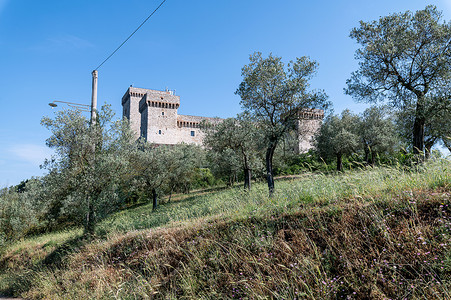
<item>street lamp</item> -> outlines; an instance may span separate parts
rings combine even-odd
[[[90,106],[85,104],[76,103],[63,101],[56,100],[48,104],[52,107],[56,107],[59,106],[55,103],[62,103],[66,104],[70,107],[83,111],[88,112],[90,112]]]
[[[96,119],[97,99],[97,84],[98,72],[99,71],[96,70],[92,71],[92,90],[91,105],[76,103],[56,100],[48,104],[52,107],[52,108],[57,106],[56,102],[61,103],[67,104],[70,107],[77,109],[81,111],[89,112],[91,113],[91,117],[90,124],[95,124]]]

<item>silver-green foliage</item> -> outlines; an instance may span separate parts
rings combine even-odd
[[[227,148],[220,152],[218,151],[207,151],[207,159],[209,163],[209,167],[215,177],[225,182],[230,186],[234,184],[237,180],[239,176],[242,172],[242,166],[240,158],[236,152],[229,148]]]
[[[300,110],[307,108],[325,108],[328,104],[326,94],[322,91],[309,91],[309,81],[317,71],[318,64],[307,57],[299,57],[285,65],[280,57],[270,55],[264,59],[259,51],[250,56],[250,63],[242,68],[242,75],[243,79],[236,92],[241,98],[241,104],[245,111],[253,120],[258,122],[264,135],[266,154],[266,167],[268,186],[271,195],[274,190],[272,163],[274,152],[279,142],[287,131],[295,129]]]
[[[185,192],[190,190],[191,186],[195,180],[196,173],[202,166],[204,152],[199,146],[183,144],[166,146],[164,145],[154,145],[141,140],[134,148],[132,152],[126,157],[130,166],[130,172],[132,183],[137,191],[147,199],[153,198],[154,204],[154,208],[157,208],[157,198],[158,194],[168,193],[170,194],[175,191],[181,191]]]
[[[326,159],[330,159],[337,158],[337,170],[342,171],[342,157],[356,152],[360,145],[358,132],[359,118],[348,110],[344,110],[340,116],[331,114],[325,118],[321,127],[315,136],[315,146],[320,156]]]
[[[0,189],[0,248],[8,242],[21,238],[34,231],[39,230],[42,226],[42,217],[45,207],[42,202],[41,194],[43,181],[39,178],[32,178],[21,183],[19,186],[23,186],[18,190],[18,186]]]
[[[226,161],[231,165],[225,168],[232,169],[234,163],[239,162],[239,166],[244,174],[244,187],[250,189],[251,185],[251,172],[262,167],[261,160],[261,154],[262,132],[258,129],[258,124],[249,120],[248,116],[244,115],[240,115],[236,118],[229,118],[207,131],[204,143],[212,151],[218,153],[214,157],[219,161],[224,161],[224,156],[229,156],[230,159]],[[234,153],[227,153],[227,150],[230,150]]]
[[[49,207],[48,218],[57,220],[66,219],[76,224],[83,225],[88,232],[92,232],[95,224],[109,214],[120,208],[121,204],[117,191],[119,186],[127,175],[129,171],[128,162],[125,158],[132,144],[131,135],[126,125],[111,121],[114,115],[109,106],[104,105],[98,113],[98,118],[94,124],[90,125],[87,119],[78,110],[65,110],[56,112],[55,118],[44,117],[40,123],[51,131],[52,135],[47,141],[47,145],[55,150],[56,155],[43,165],[49,170],[49,174],[44,178],[47,203]]]
[[[347,84],[346,93],[352,95],[358,100],[370,102],[387,101],[393,107],[400,109],[411,108],[412,112],[413,122],[410,129],[412,133],[412,144],[414,152],[419,153],[423,152],[424,138],[424,127],[426,122],[444,109],[450,110],[451,62],[451,21],[442,21],[442,14],[433,6],[428,6],[423,10],[413,13],[409,11],[402,13],[392,14],[371,22],[360,22],[360,27],[352,29],[350,36],[362,46],[356,52],[355,56],[359,63],[359,69],[353,73]]]
[[[426,157],[429,157],[432,148],[436,143],[441,143],[448,148],[451,153],[451,102],[442,100],[430,101],[426,107],[426,114],[430,117],[425,121],[424,136],[424,144],[426,152]],[[402,139],[408,143],[413,138],[411,129],[413,126],[415,119],[415,107],[409,106],[395,113],[396,115],[396,125]],[[438,109],[436,106],[439,102],[442,107],[443,108],[434,113],[431,113]],[[441,96],[433,96],[437,98]]]
[[[365,161],[374,164],[376,156],[383,153],[392,153],[395,147],[399,142],[398,134],[396,132],[393,120],[388,115],[385,108],[373,107],[367,109],[359,116],[358,133],[360,141],[365,154]]]

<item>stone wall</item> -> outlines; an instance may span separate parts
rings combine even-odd
[[[207,123],[213,125],[220,123],[224,119],[216,118],[205,117],[182,115],[178,115],[177,124],[179,134],[179,138],[180,142],[193,143],[198,145],[202,145],[205,134],[202,128],[206,122]]]
[[[178,109],[180,105],[180,97],[175,95],[170,91],[161,91],[130,87],[122,98],[123,114],[130,122],[131,126],[137,137],[144,137],[148,142],[158,144],[167,144],[190,143],[201,145],[204,137],[204,133],[201,128],[201,124],[205,122],[213,124],[217,124],[223,120],[219,118],[213,118],[194,116],[178,115]]]
[[[164,144],[193,143],[201,146],[205,135],[202,126],[206,123],[213,125],[220,123],[223,119],[196,116],[178,115],[178,109],[180,105],[180,97],[175,95],[170,91],[161,91],[130,87],[122,98],[123,114],[130,122],[131,126],[137,137],[144,137],[148,142],[158,144]],[[296,150],[300,153],[306,152],[313,147],[312,138],[315,132],[319,129],[324,115],[324,111],[316,109],[304,109],[299,114],[299,120],[297,126],[298,145]]]
[[[314,134],[318,131],[321,125],[322,121],[324,117],[324,111],[317,109],[303,109],[299,114],[299,119],[297,124],[298,146],[297,153],[304,153],[313,148],[313,138]]]

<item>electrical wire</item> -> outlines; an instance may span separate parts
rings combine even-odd
[[[160,4],[135,30],[125,39],[123,43],[112,52],[95,70],[97,70],[107,61],[126,43],[147,21],[157,12],[157,10],[167,1],[165,0],[160,3]]]

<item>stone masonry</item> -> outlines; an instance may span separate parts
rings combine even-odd
[[[303,109],[299,114],[299,116],[296,128],[298,138],[297,149],[295,149],[297,153],[304,153],[313,147],[313,141],[312,139],[314,135],[319,129],[321,125],[322,121],[324,117],[324,110],[316,109]]]
[[[196,116],[178,115],[178,109],[180,105],[180,97],[175,95],[172,91],[162,91],[131,87],[130,86],[122,98],[123,116],[129,120],[132,129],[136,134],[136,136],[145,138],[148,142],[156,144],[164,144],[168,145],[182,143],[190,143],[202,145],[204,134],[201,128],[202,123],[208,123],[212,125],[218,124],[223,119]],[[300,112],[297,126],[298,140],[299,142],[296,150],[300,153],[308,151],[312,146],[311,138],[318,129],[324,116],[324,111],[315,109],[305,109]]]
[[[135,132],[137,137],[144,137],[149,143],[162,144],[195,143],[193,144],[202,145],[204,133],[201,129],[201,123],[206,122],[215,125],[223,120],[219,118],[214,118],[183,115],[178,115],[178,109],[180,105],[180,97],[175,95],[172,91],[161,91],[130,87],[122,98],[123,114],[130,122],[131,128]]]

